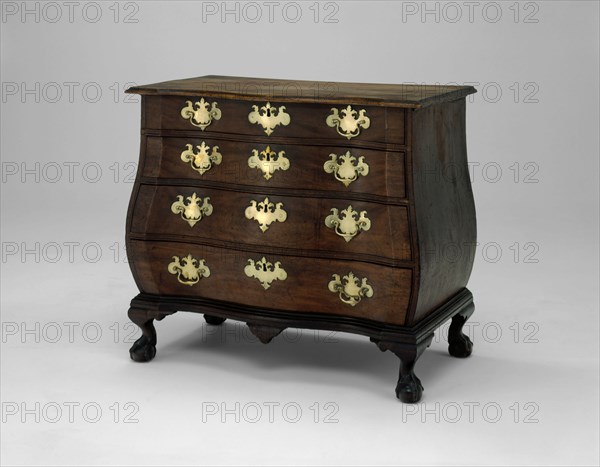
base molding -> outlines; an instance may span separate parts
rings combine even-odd
[[[152,360],[156,353],[156,332],[153,322],[180,311],[185,311],[205,314],[206,321],[210,324],[220,324],[226,319],[230,319],[245,322],[262,343],[268,343],[286,328],[296,328],[339,331],[367,336],[383,351],[389,350],[400,359],[400,372],[396,392],[397,397],[404,402],[411,403],[420,401],[423,387],[413,371],[416,361],[430,344],[435,330],[448,320],[452,319],[448,338],[450,355],[462,358],[469,356],[472,350],[472,343],[462,332],[463,326],[474,310],[473,296],[468,289],[464,288],[431,313],[425,318],[412,326],[404,326],[392,325],[364,319],[323,314],[300,312],[285,312],[278,310],[245,306],[233,303],[197,298],[153,295],[141,293],[132,299],[128,315],[131,320],[141,328],[143,334],[134,344],[130,350],[130,356],[134,361],[143,362]]]

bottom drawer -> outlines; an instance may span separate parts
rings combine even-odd
[[[207,298],[252,306],[289,311],[326,313],[368,319],[398,325],[404,324],[411,290],[412,269],[394,268],[358,262],[278,255],[217,248],[203,245],[184,243],[137,241],[130,241],[128,253],[134,275],[141,291],[150,294]]]

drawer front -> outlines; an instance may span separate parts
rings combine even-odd
[[[324,313],[361,318],[399,325],[404,324],[410,293],[412,270],[393,268],[365,263],[285,256],[230,250],[195,244],[183,243],[131,241],[129,254],[133,264],[133,270],[142,292],[162,295],[200,297],[254,306],[288,311]]]
[[[135,206],[130,231],[135,234],[156,234],[191,237],[208,241],[217,241],[300,250],[321,250],[349,254],[411,261],[407,207],[327,198],[320,199],[253,193],[243,193],[202,187],[141,185]]]
[[[186,97],[172,96],[143,96],[144,116],[142,127],[148,129],[195,130],[199,132],[211,132],[270,137],[315,138],[329,138],[342,143],[348,141],[367,141],[394,144],[405,144],[405,110],[400,108],[390,108],[349,103],[345,105],[333,104],[328,105],[316,104],[271,102],[268,98],[253,100],[233,100],[213,98],[207,95]]]
[[[405,181],[405,154],[401,152],[391,152],[335,146],[318,146],[256,143],[220,140],[212,138],[166,138],[147,136],[145,140],[145,160],[143,173],[145,177],[200,180],[217,183],[230,183],[249,186],[335,191],[342,193],[363,193],[400,199],[406,198]]]

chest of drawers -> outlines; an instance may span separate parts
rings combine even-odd
[[[466,287],[472,268],[476,238],[475,212],[467,165],[465,123],[465,96],[476,91],[470,86],[387,85],[276,80],[214,76],[207,76],[129,88],[128,92],[142,95],[140,162],[127,217],[126,240],[129,263],[140,294],[133,298],[128,315],[143,331],[129,352],[134,361],[150,361],[157,354],[154,322],[178,311],[201,312],[209,325],[219,325],[229,318],[245,322],[253,334],[266,344],[287,327],[343,331],[368,336],[382,351],[389,350],[399,357],[401,366],[395,395],[406,403],[420,400],[423,388],[413,369],[416,361],[431,341],[436,328],[451,319],[448,335],[450,355],[467,358],[473,345],[461,328],[474,310],[472,295]]]

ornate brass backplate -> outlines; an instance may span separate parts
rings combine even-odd
[[[336,234],[344,238],[347,243],[362,231],[368,231],[371,226],[371,222],[367,217],[367,211],[361,211],[360,214],[349,205],[346,209],[342,210],[340,215],[338,209],[334,208],[331,209],[331,214],[325,218],[325,225],[329,228],[334,229]]]
[[[341,278],[338,274],[332,274],[332,280],[328,283],[328,288],[331,292],[338,293],[341,301],[351,306],[355,306],[361,301],[363,297],[373,297],[373,289],[367,282],[367,278],[360,279],[350,272]]]
[[[369,171],[369,165],[364,160],[364,155],[357,158],[348,151],[346,153],[339,156],[333,153],[329,155],[330,159],[324,163],[323,168],[326,173],[333,173],[336,179],[341,182],[347,187],[361,175],[364,176],[368,175]]]
[[[260,261],[255,261],[251,259],[248,259],[248,263],[245,267],[244,272],[249,278],[257,278],[266,291],[269,287],[274,280],[279,280],[284,281],[287,277],[287,272],[281,267],[281,263],[278,261],[274,263],[268,262],[264,256]]]
[[[266,135],[271,135],[273,132],[275,127],[279,125],[286,126],[290,123],[291,119],[290,115],[286,111],[286,106],[281,106],[278,108],[270,106],[272,105],[268,102],[259,109],[257,105],[252,106],[253,110],[249,113],[248,118],[249,122],[253,124],[259,124],[264,128]]]
[[[287,213],[283,209],[283,203],[281,202],[276,203],[270,202],[268,196],[261,203],[251,199],[251,204],[246,208],[245,213],[246,218],[252,220],[252,219],[256,220],[259,224],[261,231],[264,232],[268,229],[270,224],[276,221],[284,223],[287,218]]]
[[[213,206],[209,203],[210,199],[209,197],[201,198],[197,196],[195,192],[192,195],[185,198],[186,202],[184,202],[184,195],[177,195],[177,200],[171,206],[171,211],[175,214],[180,214],[180,217],[187,222],[192,227],[205,216],[210,216],[213,211]]]
[[[205,264],[205,260],[193,258],[191,254],[188,254],[187,256],[180,259],[177,255],[172,257],[173,261],[167,267],[169,273],[177,275],[177,280],[182,284],[191,286],[199,282],[202,277],[210,277],[210,269]]]
[[[285,151],[280,151],[277,153],[271,150],[270,146],[267,146],[266,149],[259,153],[257,149],[252,150],[253,155],[248,158],[248,166],[251,168],[256,168],[262,171],[265,179],[269,180],[276,170],[286,171],[290,166],[290,161],[285,156]]]
[[[198,151],[194,152],[192,144],[186,144],[186,149],[181,154],[181,159],[182,161],[190,164],[193,169],[201,174],[201,175],[211,169],[213,165],[221,165],[222,157],[218,150],[218,146],[214,146],[209,155],[210,146],[207,146],[203,140],[201,145],[196,147]]]
[[[365,109],[361,109],[358,113],[349,104],[346,108],[342,108],[339,112],[337,108],[332,108],[331,113],[326,119],[326,124],[330,127],[335,127],[338,133],[348,139],[358,136],[360,133],[361,129],[368,129],[370,126],[370,119],[366,115]]]
[[[186,101],[186,106],[181,111],[181,116],[185,119],[189,120],[191,124],[203,130],[211,124],[213,120],[220,120],[222,114],[220,109],[218,109],[218,103],[213,101],[211,105],[202,98],[201,100],[192,104],[192,101]]]

